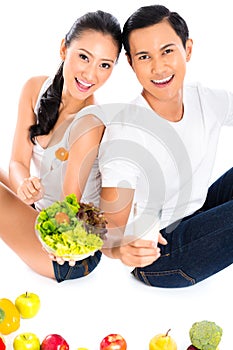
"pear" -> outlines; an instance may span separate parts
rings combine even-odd
[[[168,333],[170,332],[170,328],[165,334],[158,334],[153,337],[150,341],[149,346],[149,350],[177,350],[177,346],[175,341]]]

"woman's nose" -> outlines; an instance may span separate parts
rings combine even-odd
[[[86,66],[82,73],[82,77],[89,83],[95,83],[97,74],[96,66],[94,64],[90,64]]]

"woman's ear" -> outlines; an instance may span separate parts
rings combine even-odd
[[[192,39],[188,39],[186,43],[186,61],[189,62],[192,54],[193,41]]]
[[[62,41],[60,47],[60,56],[63,61],[65,60],[67,47],[66,47],[65,43],[65,39],[62,39]]]

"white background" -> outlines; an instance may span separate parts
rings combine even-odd
[[[0,297],[14,298],[27,290],[40,294],[42,304],[40,312],[34,319],[22,321],[20,330],[6,338],[9,350],[12,349],[12,340],[16,334],[25,331],[31,331],[37,334],[41,340],[49,333],[59,333],[67,339],[72,350],[82,346],[92,350],[98,350],[101,339],[109,333],[121,333],[127,341],[129,350],[146,350],[151,337],[170,328],[179,350],[186,350],[190,342],[188,332],[193,322],[209,319],[219,324],[224,330],[220,350],[228,350],[232,349],[231,320],[227,318],[232,312],[232,266],[194,287],[175,290],[151,288],[139,283],[130,276],[127,269],[118,262],[104,258],[96,270],[89,276],[80,280],[64,282],[60,284],[37,275],[28,269],[5,245],[0,243]],[[59,53],[60,42],[77,17],[88,11],[100,9],[111,12],[117,16],[122,25],[131,13],[140,6],[152,4],[151,1],[136,0],[123,3],[108,0],[79,0],[55,1],[44,0],[36,1],[28,0],[14,1],[1,2],[0,13],[1,53],[0,57],[1,75],[0,92],[1,110],[0,115],[1,119],[0,148],[1,166],[7,170],[14,127],[16,121],[18,99],[23,84],[30,76],[54,74],[60,62]],[[230,0],[210,1],[163,0],[162,4],[179,13],[186,19],[190,30],[190,37],[194,39],[193,57],[188,66],[187,80],[197,80],[211,87],[220,87],[232,90],[233,63],[232,36],[232,19],[231,4]],[[139,92],[140,88],[123,54],[111,78],[98,94],[101,102],[127,102]],[[213,179],[232,165],[232,138],[227,128],[221,135]]]

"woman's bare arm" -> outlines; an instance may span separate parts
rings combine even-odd
[[[29,127],[36,122],[35,121],[34,107],[41,87],[47,77],[43,76],[39,77],[33,77],[26,82],[22,89],[19,101],[18,110],[18,116],[13,140],[10,163],[9,166],[9,177],[11,188],[20,198],[28,204],[32,204],[34,202],[33,197],[37,195],[37,193],[40,189],[40,182],[34,178],[31,178],[30,171],[30,165],[33,145],[29,137]]]
[[[71,133],[70,139],[71,145],[68,158],[68,162],[65,175],[63,186],[63,197],[71,193],[75,193],[79,201],[80,200],[86,184],[89,175],[94,162],[97,156],[98,152],[99,145],[102,138],[103,134],[105,128],[102,122],[96,117],[92,115],[86,115],[78,120],[74,128]]]

